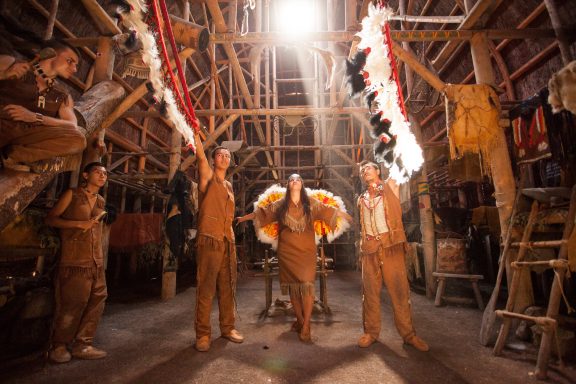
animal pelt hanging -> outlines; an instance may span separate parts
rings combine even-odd
[[[450,154],[452,159],[458,159],[468,152],[481,154],[483,172],[490,176],[491,153],[499,141],[495,139],[500,129],[499,122],[501,108],[499,99],[493,88],[486,84],[468,85],[460,85],[448,84],[445,89],[446,121],[450,147]]]
[[[548,101],[551,106],[554,113],[557,113],[565,109],[576,115],[576,60],[571,62],[563,68],[551,76],[548,85],[549,92]]]

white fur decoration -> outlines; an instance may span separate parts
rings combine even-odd
[[[335,195],[328,191],[321,189],[310,189],[306,188],[307,193],[310,197],[315,199],[322,204],[324,203],[320,200],[322,195],[328,196],[330,198],[334,199],[337,205],[339,210],[347,213],[345,205],[343,201],[340,197]],[[346,231],[350,228],[350,223],[346,220],[340,217],[337,218],[336,226],[332,232],[327,232],[326,235],[329,244],[340,236]],[[315,239],[317,244],[319,243],[322,236],[315,233]]]
[[[389,8],[376,6],[370,3],[367,17],[362,20],[362,30],[356,35],[362,38],[357,48],[362,49],[370,48],[370,52],[367,56],[366,63],[363,70],[368,73],[369,84],[364,91],[371,93],[375,91],[379,92],[375,99],[376,109],[374,113],[382,112],[382,119],[387,119],[391,122],[390,133],[396,136],[397,143],[394,149],[394,158],[400,158],[409,177],[422,166],[423,160],[422,150],[416,141],[415,137],[410,130],[410,125],[402,112],[399,102],[398,87],[392,76],[392,67],[389,59],[390,54],[382,29],[394,12]],[[409,180],[395,162],[390,169],[390,176],[399,183],[403,183]]]
[[[166,108],[168,119],[173,123],[175,127],[183,136],[187,144],[194,146],[194,133],[177,106],[172,90],[165,86],[163,79],[164,75],[161,69],[162,64],[154,35],[149,29],[147,24],[143,20],[143,14],[148,11],[145,1],[139,0],[125,0],[131,7],[131,11],[126,13],[119,8],[118,12],[122,14],[124,26],[137,31],[139,38],[142,42],[142,59],[145,64],[149,66],[150,70],[149,80],[154,90],[154,98],[159,101],[164,100],[166,104]]]

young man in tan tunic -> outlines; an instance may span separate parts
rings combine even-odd
[[[214,169],[210,166],[202,145],[200,136],[196,134],[196,152],[199,174],[199,207],[197,241],[197,294],[195,327],[196,331],[196,341],[195,348],[199,351],[204,352],[210,350],[211,338],[210,318],[213,299],[216,293],[218,298],[220,330],[222,337],[236,343],[242,343],[244,338],[235,328],[235,289],[237,274],[237,265],[235,247],[235,241],[232,224],[234,219],[235,205],[234,196],[231,183],[225,179],[226,173],[230,165],[230,153],[226,148],[218,147],[212,151]]]
[[[104,209],[104,198],[98,194],[99,189],[107,182],[107,171],[101,163],[90,163],[84,169],[85,186],[67,190],[46,217],[46,223],[60,229],[61,245],[61,254],[55,286],[56,307],[52,339],[52,348],[49,354],[50,360],[57,363],[69,362],[72,356],[81,359],[98,359],[106,356],[106,352],[92,346],[97,326],[103,312],[107,293],[102,247],[102,224],[99,219]],[[68,347],[72,348],[72,355],[69,351]]]
[[[360,347],[365,348],[377,341],[381,328],[380,305],[380,296],[383,282],[385,283],[391,300],[396,328],[406,344],[408,344],[421,351],[428,351],[429,347],[426,342],[416,335],[412,322],[410,303],[410,292],[405,263],[405,252],[406,238],[402,221],[402,214],[399,197],[399,188],[391,178],[384,182],[380,178],[380,168],[373,162],[362,162],[360,166],[360,174],[367,187],[366,191],[358,198],[358,206],[360,213],[361,235],[361,252],[363,299],[363,319],[364,333],[357,342]]]
[[[33,65],[29,62],[20,62],[11,56],[0,55],[0,148],[3,152],[2,157],[3,167],[19,171],[37,170],[35,162],[61,156],[79,153],[86,147],[86,140],[84,134],[77,126],[77,121],[73,109],[73,101],[70,95],[58,87],[54,80],[58,77],[69,78],[76,72],[79,58],[74,49],[63,44],[52,44],[57,56],[42,60]]]

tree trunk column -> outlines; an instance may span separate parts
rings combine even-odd
[[[436,251],[435,227],[427,174],[427,168],[426,163],[423,163],[421,173],[417,180],[419,212],[420,222],[421,240],[423,252],[425,273],[426,293],[427,298],[433,298],[435,294],[435,290],[436,282],[433,274],[435,267]],[[418,120],[410,114],[410,122],[418,142],[422,144],[421,132],[421,128]]]
[[[172,266],[173,260],[171,256],[176,257],[176,255],[171,255],[171,251],[168,245],[168,241],[164,233],[164,243],[162,251],[162,260],[163,268],[162,277],[161,300],[169,300],[175,297],[176,293],[177,273],[178,266],[176,262],[176,267]],[[168,175],[168,182],[170,182],[179,168],[181,164],[182,135],[178,130],[173,127],[171,138],[171,148]],[[189,21],[189,3],[185,2],[182,7],[183,19]],[[180,89],[184,92],[188,92],[184,84],[180,84]],[[184,62],[183,75],[186,76],[186,67]],[[165,209],[168,211],[172,208],[168,205]],[[211,98],[216,94],[213,91]],[[174,51],[174,55],[178,54]],[[215,80],[212,77],[212,82]]]
[[[435,227],[433,212],[429,190],[427,167],[425,161],[422,165],[421,173],[417,180],[419,212],[420,220],[421,241],[422,245],[424,260],[425,274],[426,294],[427,298],[434,298],[435,290],[436,281],[433,275],[436,258],[436,250]],[[409,118],[413,133],[421,146],[423,144],[422,135],[422,130],[419,121],[413,115],[409,114]],[[409,96],[413,87],[414,72],[409,65],[404,65],[408,95]],[[406,9],[407,5],[406,0],[401,0],[399,6],[401,15],[406,15]],[[411,52],[410,42],[403,42],[402,46],[407,52]],[[401,25],[402,30],[406,30],[406,26],[403,22]]]
[[[516,188],[504,131],[500,128],[495,139],[495,144],[492,150],[491,157],[491,170],[495,191],[496,205],[498,208],[501,233],[506,233],[508,227],[515,195]],[[476,80],[476,84],[483,84],[494,85],[494,75],[491,63],[488,41],[484,33],[477,33],[471,40],[471,50]]]
[[[553,28],[556,34],[561,55],[564,66],[571,62],[573,58],[571,54],[569,40],[562,24],[561,18],[556,5],[553,0],[544,0]]]
[[[495,192],[496,206],[498,209],[501,232],[501,241],[503,241],[502,234],[507,233],[513,206],[516,188],[504,131],[500,128],[495,139],[495,144],[490,155],[491,157],[491,171]],[[475,71],[476,83],[494,85],[494,73],[491,65],[488,41],[484,33],[477,33],[470,41],[472,57]],[[528,306],[533,304],[533,297],[529,273],[523,273],[520,279],[514,310],[516,312],[522,312]],[[507,277],[509,281],[512,275],[512,271],[510,264],[515,258],[515,253],[511,253],[506,262]]]

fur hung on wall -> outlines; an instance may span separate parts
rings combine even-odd
[[[549,93],[548,101],[551,106],[554,113],[557,113],[565,109],[576,115],[576,60],[571,62],[559,71],[553,74],[548,83]]]

